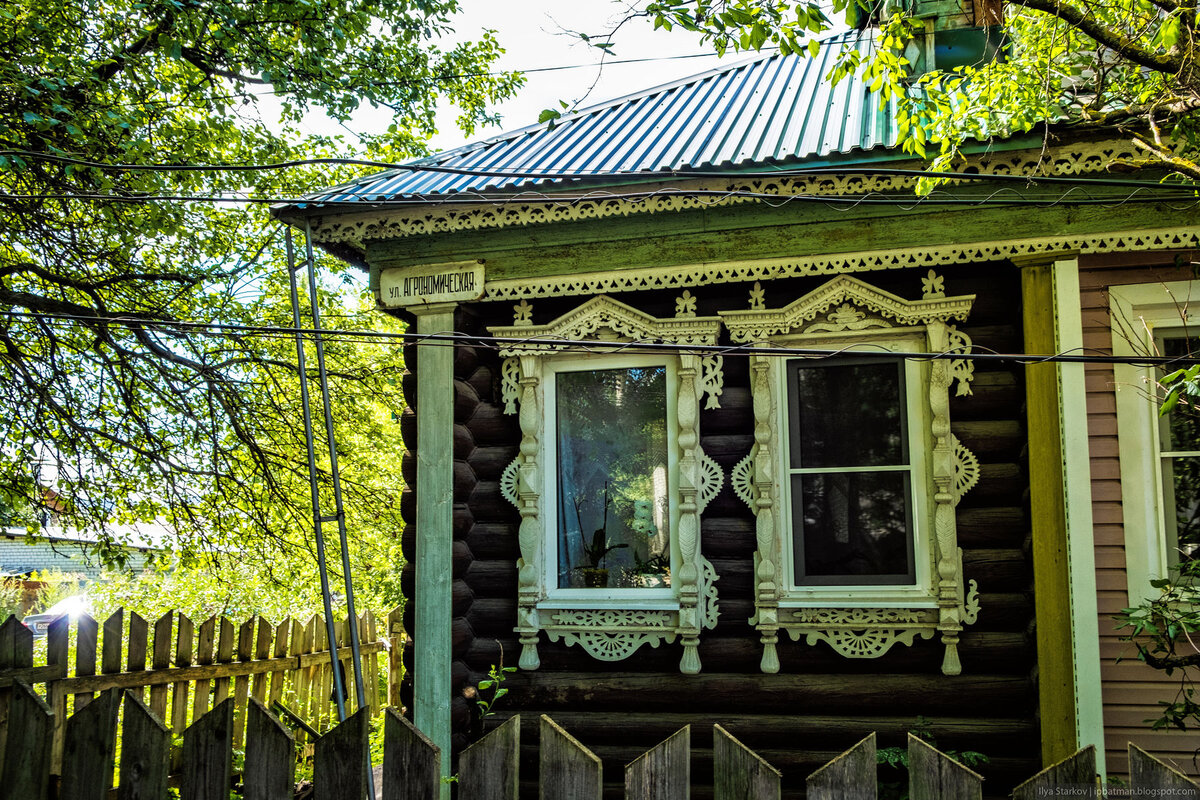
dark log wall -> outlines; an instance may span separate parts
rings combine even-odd
[[[881,747],[903,745],[904,735],[923,716],[941,748],[982,751],[992,762],[983,769],[991,795],[1002,796],[1039,767],[1031,566],[1024,463],[1023,384],[1019,369],[1007,364],[979,363],[970,397],[952,399],[952,431],[981,459],[983,479],[958,507],[959,537],[967,577],[979,581],[982,608],[978,622],[965,631],[960,646],[963,675],[948,678],[939,672],[944,648],[935,640],[897,646],[878,660],[854,660],[780,635],[780,674],[761,674],[758,634],[747,622],[752,613],[753,516],[728,488],[728,472],[751,448],[751,398],[745,360],[726,357],[722,408],[701,412],[702,447],[726,470],[726,485],[704,513],[701,549],[719,573],[720,625],[701,636],[702,674],[688,677],[678,671],[680,645],[645,646],[624,662],[597,662],[580,649],[540,639],[541,670],[510,675],[494,716],[481,722],[474,710],[474,688],[494,664],[516,665],[520,647],[514,634],[518,513],[498,492],[499,473],[516,456],[519,433],[515,415],[503,415],[499,401],[499,358],[491,350],[459,347],[456,361],[454,657],[454,742],[457,750],[481,730],[519,711],[524,717],[522,777],[535,797],[537,718],[547,713],[605,760],[606,794],[619,798],[622,766],[685,724],[692,724],[694,797],[709,797],[711,725],[718,722],[784,772],[785,797],[801,798],[806,775],[869,732],[878,730]],[[1005,263],[943,269],[948,294],[979,294],[966,330],[978,346],[997,351],[1020,352],[1020,298],[1017,271]],[[459,314],[460,330],[483,333],[487,325],[512,324],[512,302],[470,305]],[[747,306],[748,284],[695,289],[701,315]],[[907,298],[920,298],[923,269],[862,275],[865,280]],[[618,299],[657,316],[673,316],[676,291],[617,294]],[[774,282],[768,286],[768,307],[779,307],[828,281],[828,277]],[[544,323],[579,304],[584,297],[533,301],[535,323]],[[405,537],[405,591],[412,593],[412,528]],[[415,386],[409,383],[406,444],[413,449]],[[404,507],[409,521],[414,508],[411,488]],[[409,347],[407,364],[414,365],[418,356]]]

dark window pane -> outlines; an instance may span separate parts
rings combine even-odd
[[[1165,505],[1165,514],[1168,532],[1167,541],[1170,564],[1200,558],[1200,458],[1164,458],[1163,463],[1163,478],[1164,490],[1168,495]]]
[[[556,373],[555,379],[558,497],[557,522],[558,588],[653,587],[670,585],[670,555],[666,368],[654,367]]]
[[[1200,409],[1195,402],[1196,398],[1184,397],[1182,402],[1178,403],[1161,424],[1163,450],[1170,451],[1193,451],[1200,450]],[[1177,357],[1200,354],[1200,340],[1193,338],[1176,337],[1165,339],[1160,343],[1163,355],[1169,357]],[[1175,367],[1167,366],[1162,374],[1175,371]]]
[[[791,362],[789,394],[792,426],[791,445],[791,468],[903,465],[907,463],[901,362],[873,360],[830,362]]]
[[[797,534],[795,543],[796,581],[799,585],[883,584],[911,583],[914,579],[910,509],[910,479],[907,471],[876,472],[872,471],[792,475],[793,530]]]

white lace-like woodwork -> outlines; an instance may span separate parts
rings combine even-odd
[[[520,454],[502,473],[499,491],[521,511],[517,634],[522,644],[520,667],[535,670],[541,665],[537,650],[540,631],[551,640],[578,646],[599,660],[624,660],[643,646],[683,640],[681,671],[692,675],[701,669],[698,648],[701,631],[715,626],[718,616],[715,569],[700,553],[700,515],[720,490],[725,478],[719,465],[702,451],[699,442],[699,412],[702,399],[708,396],[708,407],[716,407],[723,383],[721,358],[682,353],[675,357],[677,430],[671,441],[676,450],[678,524],[673,532],[673,597],[668,608],[638,608],[638,599],[624,594],[619,602],[600,590],[588,591],[579,608],[548,597],[554,577],[545,570],[545,549],[554,539],[553,517],[545,511],[538,489],[541,470],[555,467],[544,463],[543,432],[545,413],[541,380],[546,364],[567,354],[561,345],[539,343],[567,340],[652,341],[702,345],[715,345],[721,327],[718,317],[694,317],[693,297],[680,298],[681,317],[657,318],[606,296],[598,296],[544,325],[533,324],[533,308],[525,301],[515,308],[514,325],[490,328],[491,334],[502,339],[500,353],[503,358],[501,391],[506,413],[519,413],[522,435]]]
[[[875,607],[812,607],[817,601],[799,591],[789,591],[784,565],[791,539],[786,509],[776,508],[776,499],[783,496],[783,485],[775,476],[784,474],[781,452],[787,449],[785,420],[776,397],[783,370],[781,359],[758,356],[751,358],[751,383],[755,420],[755,442],[750,453],[731,470],[731,489],[756,514],[755,613],[750,622],[758,628],[763,649],[762,671],[778,672],[777,642],[780,629],[797,641],[802,634],[809,645],[824,642],[845,657],[874,659],[898,643],[911,645],[916,638],[928,639],[940,632],[945,651],[943,673],[961,673],[956,643],[963,626],[974,622],[978,613],[978,594],[974,580],[966,592],[956,535],[955,508],[963,495],[979,482],[979,460],[949,431],[949,391],[954,383],[959,395],[969,394],[973,371],[970,359],[935,359],[928,367],[929,460],[934,488],[927,546],[936,566],[929,583],[909,607],[902,599]],[[920,348],[931,352],[970,353],[971,340],[950,322],[966,320],[975,296],[946,297],[943,278],[931,270],[922,282],[924,292],[921,300],[907,300],[849,276],[840,276],[784,307],[770,310],[752,295],[749,310],[720,313],[733,342],[760,346],[841,347],[883,336],[918,337]]]

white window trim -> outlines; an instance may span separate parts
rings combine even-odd
[[[700,516],[723,484],[722,469],[701,450],[699,431],[700,401],[707,395],[707,408],[718,407],[722,386],[722,358],[683,352],[658,358],[654,363],[667,363],[674,400],[667,416],[672,425],[669,454],[674,489],[671,506],[672,585],[668,590],[559,589],[547,555],[551,542],[557,547],[557,532],[550,501],[554,498],[553,433],[547,431],[552,388],[547,394],[548,376],[580,359],[568,355],[569,346],[556,341],[594,340],[599,342],[654,341],[688,345],[715,345],[721,320],[695,316],[696,299],[687,291],[676,301],[676,317],[659,319],[606,296],[595,297],[543,326],[532,323],[532,307],[524,301],[514,307],[514,325],[489,328],[492,335],[511,340],[502,344],[502,396],[507,414],[518,411],[522,437],[519,454],[501,476],[501,493],[520,510],[517,631],[522,645],[519,667],[530,670],[539,668],[538,634],[579,646],[598,660],[626,659],[646,643],[653,647],[680,638],[684,649],[679,668],[688,675],[701,671],[698,649],[700,633],[717,625],[716,572],[700,552]],[[643,355],[614,355],[589,358],[588,368],[610,368],[647,362]]]
[[[957,380],[959,394],[968,394],[973,367],[969,359],[938,359],[921,368],[927,408],[916,418],[924,421],[930,437],[924,456],[930,468],[925,482],[927,511],[922,515],[920,501],[913,513],[931,519],[931,527],[914,541],[914,557],[931,559],[928,583],[916,582],[911,588],[848,586],[837,592],[792,584],[790,513],[787,496],[784,448],[788,431],[781,358],[764,354],[751,357],[751,386],[754,399],[755,443],[751,453],[736,466],[730,478],[735,492],[756,515],[755,614],[749,622],[759,630],[763,651],[761,670],[772,674],[780,669],[776,643],[781,629],[797,640],[803,634],[810,645],[823,641],[845,657],[872,658],[884,654],[896,643],[911,645],[917,636],[927,639],[940,632],[945,649],[944,674],[960,674],[961,664],[956,650],[960,631],[978,617],[978,593],[974,581],[965,586],[956,534],[955,511],[959,498],[979,480],[979,463],[949,431],[949,388]],[[755,284],[747,311],[720,312],[733,341],[762,347],[807,347],[824,350],[850,343],[916,342],[916,350],[953,353],[969,351],[970,340],[950,323],[967,317],[975,296],[945,297],[942,278],[931,270],[923,281],[923,299],[910,301],[844,274],[782,308],[766,309],[761,287]]]
[[[794,543],[788,530],[782,556],[786,579],[780,608],[825,607],[831,604],[864,606],[889,605],[936,607],[936,593],[933,584],[933,520],[930,500],[935,490],[931,480],[932,443],[929,433],[930,425],[927,387],[929,382],[927,365],[911,359],[905,362],[905,401],[908,418],[915,583],[908,585],[846,585],[802,586],[797,584]],[[780,337],[772,342],[783,347],[811,347],[845,351],[849,356],[858,350],[878,352],[882,346],[895,353],[922,351],[924,331],[905,336],[898,329],[876,329],[864,335],[823,337],[799,336]],[[788,451],[787,382],[783,377],[788,360],[777,359],[771,364],[781,375],[774,383],[776,388],[775,408],[779,409],[780,445],[775,451],[780,484],[781,510],[778,523],[786,530],[790,527],[792,502]]]
[[[1160,593],[1149,582],[1167,576],[1170,559],[1167,550],[1162,491],[1158,421],[1158,404],[1154,398],[1154,368],[1114,363],[1114,371],[1128,602],[1131,606]],[[1200,332],[1200,314],[1194,310],[1193,301],[1200,303],[1200,281],[1175,281],[1109,286],[1112,351],[1115,356],[1143,356],[1156,353],[1155,337],[1164,333],[1182,333],[1185,328]]]

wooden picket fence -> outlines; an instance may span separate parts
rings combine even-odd
[[[162,720],[133,692],[111,688],[66,720],[63,769],[54,795],[61,800],[104,800],[109,793],[117,760],[117,797],[156,800],[166,797],[171,736]],[[182,770],[178,783],[180,800],[227,800],[232,789],[246,800],[288,800],[294,793],[296,743],[290,732],[254,697],[248,702],[245,726],[248,732],[240,777],[233,770],[234,698],[226,699],[182,732]],[[386,709],[384,753],[381,767],[369,774],[369,708],[364,708],[317,739],[314,750],[313,800],[361,800],[368,797],[372,781],[377,800],[436,800],[442,791],[439,749],[392,709]],[[56,713],[26,684],[18,681],[11,694],[8,743],[0,756],[0,800],[46,800],[51,786],[49,748]],[[457,767],[457,800],[517,800],[520,792],[520,717],[514,716],[460,754]],[[548,800],[601,800],[604,790],[601,760],[547,716],[540,717],[538,797]],[[687,800],[690,790],[690,727],[684,728],[625,767],[624,796],[629,800]],[[714,800],[780,800],[780,773],[718,725],[714,727]],[[983,778],[913,735],[908,736],[911,800],[981,800]],[[876,737],[872,734],[807,778],[808,800],[873,800],[876,796]],[[1045,770],[1012,791],[1015,800],[1055,797],[1103,797],[1096,775],[1094,750],[1089,747]],[[1200,789],[1186,777],[1131,744],[1132,783],[1123,794],[1131,797],[1198,798]],[[122,746],[116,758],[117,719],[123,704]]]
[[[324,618],[316,615],[305,621],[286,619],[277,625],[257,615],[237,624],[224,617],[212,617],[196,625],[184,614],[170,611],[151,624],[136,614],[118,610],[101,623],[84,614],[73,621],[64,616],[50,624],[44,648],[35,646],[31,631],[13,616],[0,625],[0,749],[23,729],[11,712],[13,687],[19,683],[34,687],[53,713],[46,754],[49,773],[65,776],[68,735],[64,722],[89,711],[98,693],[126,692],[127,702],[144,703],[149,694],[148,711],[161,729],[179,734],[214,708],[226,707],[231,715],[230,743],[240,749],[244,740],[250,699],[287,710],[289,721],[313,738],[336,723],[336,706],[333,700],[331,654],[336,650],[344,669],[351,710],[355,696],[347,620],[337,622],[335,647],[331,649]],[[403,634],[399,609],[393,610],[382,623],[368,610],[358,620],[364,689],[373,714],[386,705],[399,705],[400,655]],[[107,706],[92,713],[99,719],[112,711]]]

